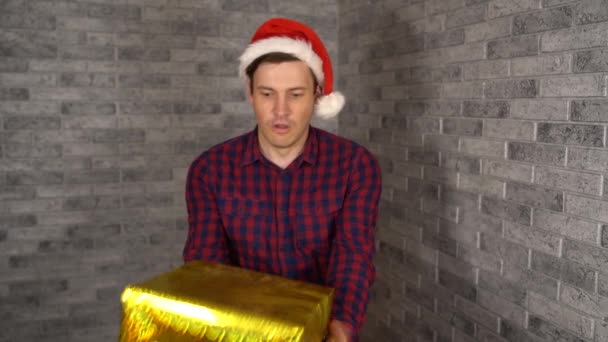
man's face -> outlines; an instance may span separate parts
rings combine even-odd
[[[314,111],[315,97],[314,81],[309,67],[303,61],[289,61],[276,64],[272,63],[261,63],[253,75],[253,83],[249,98],[255,111],[258,128],[258,138],[263,152],[271,149],[285,151],[296,148],[299,152],[306,142],[309,125]]]

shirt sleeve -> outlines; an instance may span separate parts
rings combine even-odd
[[[369,297],[369,289],[376,276],[373,258],[375,253],[374,240],[374,231],[378,213],[378,207],[381,191],[381,172],[377,161],[369,152],[365,151],[357,158],[352,171],[342,210],[336,221],[336,228],[326,280],[329,286],[335,287],[335,295],[332,318],[341,321],[351,328],[355,335],[364,323]]]
[[[186,201],[188,213],[188,220],[189,226],[187,238],[183,252],[183,259],[185,263],[195,260],[203,260],[228,264],[230,262],[226,239],[221,219],[214,194],[210,189],[204,166],[200,158],[193,162],[189,169],[186,184]]]

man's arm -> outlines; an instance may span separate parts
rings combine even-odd
[[[186,184],[186,200],[188,212],[188,217],[189,227],[187,239],[183,251],[183,259],[185,263],[195,260],[201,260],[218,262],[228,264],[230,261],[226,240],[214,193],[210,189],[205,169],[202,165],[202,159],[198,159],[192,163],[189,169]]]
[[[343,206],[342,212],[337,218],[335,236],[333,242],[330,261],[326,280],[329,286],[335,287],[335,298],[332,315],[332,320],[338,320],[355,334],[361,327],[365,318],[365,313],[367,306],[369,289],[375,278],[375,270],[372,260],[375,252],[374,245],[374,228],[376,223],[381,189],[381,173],[376,159],[370,154],[365,152],[357,158],[354,164],[349,185]]]

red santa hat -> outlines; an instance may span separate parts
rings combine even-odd
[[[318,35],[309,27],[302,23],[284,18],[273,18],[262,24],[255,33],[249,45],[240,57],[239,76],[245,79],[247,78],[245,70],[254,60],[266,54],[274,52],[281,52],[290,54],[306,63],[312,71],[322,89],[322,95],[318,100],[315,107],[315,113],[322,118],[330,118],[336,116],[344,106],[345,98],[341,93],[333,91],[333,74],[331,61],[326,49]]]

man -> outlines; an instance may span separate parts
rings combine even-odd
[[[274,18],[261,25],[241,57],[240,74],[247,83],[249,100],[255,112],[257,127],[251,132],[218,145],[205,152],[192,163],[188,174],[186,195],[189,217],[189,231],[183,255],[185,261],[202,260],[221,262],[290,278],[323,284],[335,288],[335,297],[327,341],[354,341],[364,320],[370,286],[375,278],[375,270],[372,263],[374,252],[373,234],[381,188],[381,176],[376,158],[361,146],[309,125],[313,114],[326,118],[336,115],[343,108],[344,98],[340,93],[332,93],[333,74],[328,54],[317,34],[305,25],[288,19]]]

